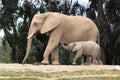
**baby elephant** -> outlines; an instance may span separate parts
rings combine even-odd
[[[102,61],[100,59],[100,53],[101,55],[100,47],[96,42],[92,41],[82,41],[78,42],[73,42],[69,44],[66,46],[63,44],[62,45],[64,48],[73,52],[76,52],[76,54],[73,60],[73,63],[71,64],[76,64],[76,61],[79,57],[80,59],[82,55],[91,56],[92,58],[92,64],[97,62],[96,61],[97,59],[98,63],[98,64],[102,64]]]

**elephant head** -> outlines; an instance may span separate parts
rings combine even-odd
[[[67,45],[67,47],[70,51],[71,50],[74,48],[75,45],[72,41],[71,43]]]
[[[63,48],[67,49],[68,50],[72,51],[75,45],[74,42],[72,42],[66,46],[62,43]]]
[[[82,47],[82,45],[80,43],[79,46],[77,42],[72,42],[66,46],[63,44],[62,45],[64,48],[73,52],[80,50]]]
[[[40,14],[36,14],[33,18],[30,26],[27,39],[29,39],[27,41],[27,45],[26,52],[25,56],[22,62],[23,64],[29,55],[32,41],[34,34],[38,33],[43,34],[48,32],[52,30],[57,27],[60,23],[59,19],[58,21],[58,16],[54,16],[56,15],[52,16],[54,15],[49,12],[49,13]]]
[[[73,43],[74,47],[73,46],[72,52],[74,52],[80,50],[82,47],[82,45],[80,44]]]

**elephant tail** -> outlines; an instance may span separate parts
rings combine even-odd
[[[97,58],[100,59],[101,59],[101,49],[99,49]]]
[[[100,34],[98,32],[97,38],[97,42],[100,47]]]
[[[98,64],[102,65],[103,64],[101,60],[101,49],[100,47],[97,58]]]

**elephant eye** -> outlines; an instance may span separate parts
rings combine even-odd
[[[34,22],[35,27],[37,24],[37,22]]]
[[[42,23],[34,22],[34,26],[37,26],[41,24]]]

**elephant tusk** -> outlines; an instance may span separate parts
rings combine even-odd
[[[33,33],[27,37],[27,39],[31,38],[33,35]]]

